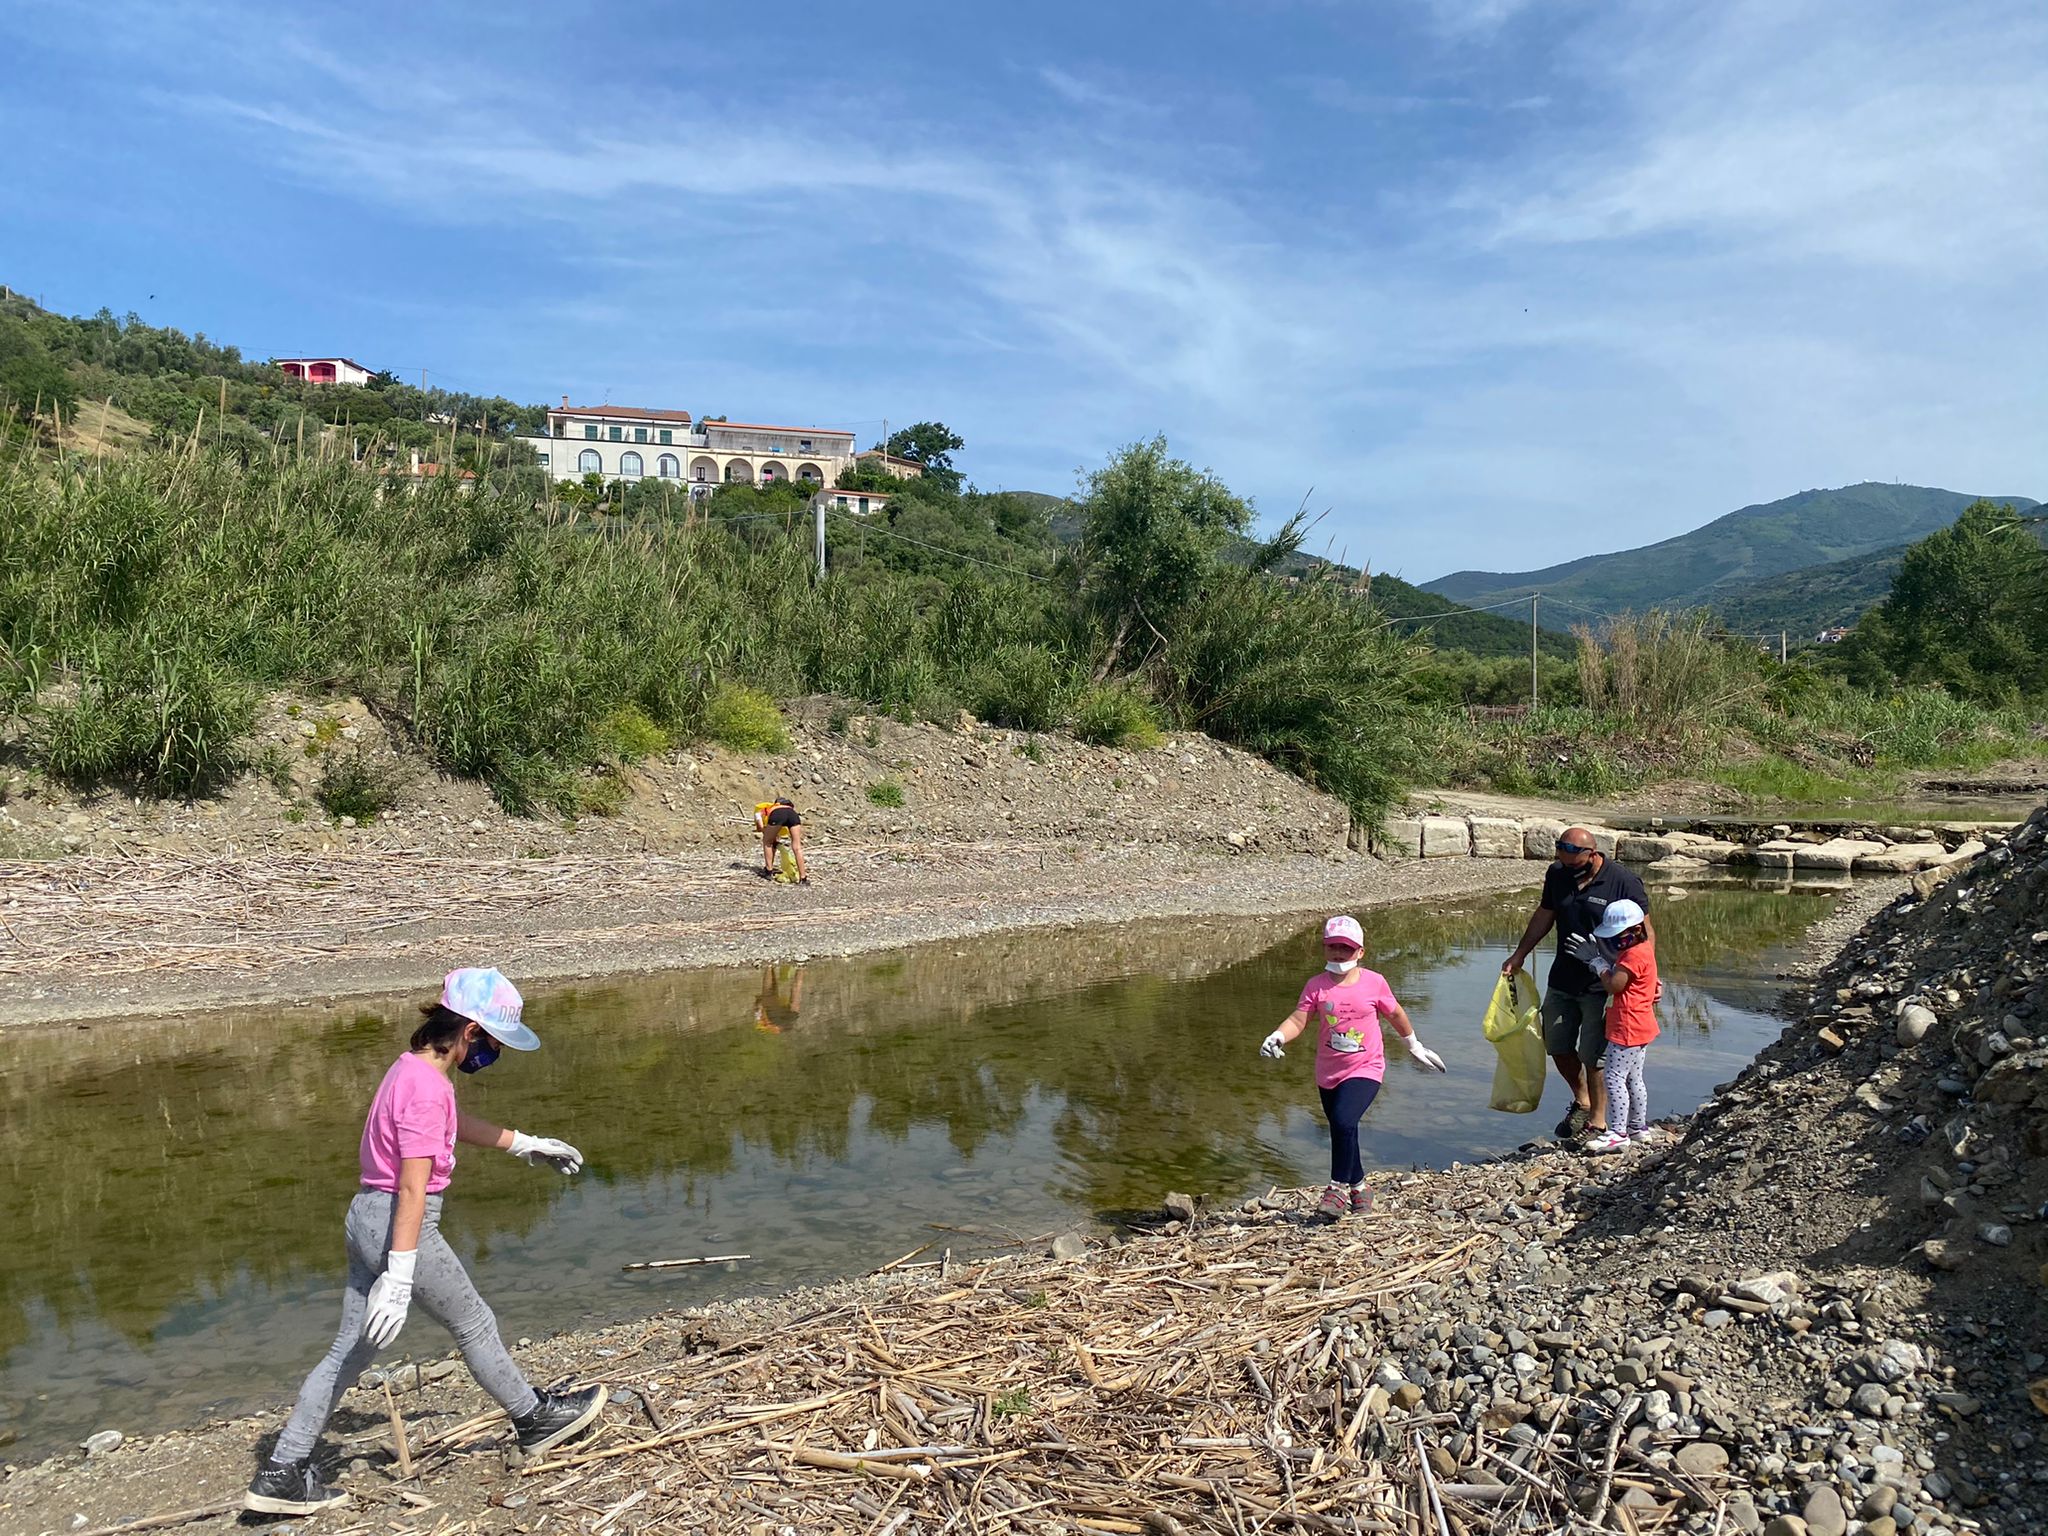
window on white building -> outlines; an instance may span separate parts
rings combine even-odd
[[[600,453],[593,449],[586,449],[580,453],[578,461],[578,473],[602,473],[602,461]]]
[[[585,424],[583,430],[583,434],[586,439],[594,440],[598,438],[599,434],[599,428],[594,424]]]
[[[659,442],[664,445],[669,445],[672,441],[671,429],[661,429],[659,432]]]
[[[638,442],[644,443],[648,441],[648,429],[642,427],[634,428],[634,440]]]
[[[643,474],[643,460],[637,452],[627,451],[620,458],[620,475],[622,479],[637,480]]]
[[[539,466],[543,468],[549,467],[550,457],[548,453],[539,453],[537,456]]]
[[[616,442],[624,440],[623,435],[623,428],[619,426],[612,426],[609,430],[609,436],[611,440]]]
[[[658,461],[658,475],[665,480],[673,480],[679,478],[679,463],[674,455],[663,454]]]

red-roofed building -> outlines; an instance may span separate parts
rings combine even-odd
[[[306,358],[272,359],[272,364],[291,377],[318,384],[362,386],[368,384],[373,371],[345,357],[329,358]]]
[[[554,480],[577,480],[593,472],[608,480],[654,478],[687,484],[692,497],[709,496],[720,485],[796,480],[828,486],[853,458],[854,434],[836,429],[739,423],[716,418],[694,422],[689,412],[608,405],[573,407],[565,395],[560,409],[549,409],[545,434],[526,438]]]

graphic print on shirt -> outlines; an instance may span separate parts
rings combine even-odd
[[[1324,1024],[1324,1037],[1329,1049],[1339,1053],[1356,1053],[1364,1048],[1365,1034],[1363,1025],[1359,1024],[1346,1028],[1340,1019],[1334,999],[1326,994],[1321,1002]]]

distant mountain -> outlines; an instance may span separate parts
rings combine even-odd
[[[1907,545],[1902,544],[1841,560],[1787,572],[1715,598],[1710,607],[1727,629],[1740,633],[1789,632],[1793,646],[1812,639],[1824,628],[1853,625],[1862,615],[1886,597]],[[2034,532],[2048,544],[2048,525],[2035,524]],[[2021,505],[2023,498],[1997,498]]]
[[[1530,638],[1526,614],[1520,619],[1493,613],[1480,613],[1395,577],[1376,573],[1370,580],[1371,599],[1406,632],[1423,639],[1440,650],[1460,650],[1481,657],[1528,656]],[[1333,569],[1342,577],[1356,581],[1360,573],[1353,568],[1304,552],[1281,564],[1284,574],[1304,575],[1319,569]],[[1576,655],[1576,643],[1568,634],[1546,627],[1539,631],[1538,648],[1542,653],[1568,659]]]
[[[1767,579],[1857,557],[1890,553],[1950,523],[1976,496],[1941,489],[1868,482],[1833,490],[1809,490],[1773,503],[1745,507],[1683,535],[1638,548],[1582,558],[1540,570],[1513,573],[1460,571],[1423,584],[1423,589],[1472,607],[1516,599],[1537,591],[1566,605],[1612,613],[1658,607],[1710,606],[1722,611]],[[2027,497],[1993,496],[2024,511],[2039,504]]]

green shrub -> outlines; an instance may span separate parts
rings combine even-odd
[[[255,760],[254,765],[258,773],[269,782],[279,794],[289,797],[296,792],[291,760],[287,753],[274,742],[265,746]]]
[[[331,817],[350,817],[361,823],[370,821],[396,804],[405,779],[395,764],[373,762],[359,749],[347,755],[333,757],[327,762],[314,791],[314,798]]]
[[[628,763],[659,755],[667,751],[670,744],[669,736],[637,704],[626,703],[614,709],[599,723],[598,733],[604,744],[619,761]]]
[[[254,701],[250,689],[201,660],[158,655],[142,660],[132,655],[114,658],[81,686],[73,702],[40,706],[32,735],[42,766],[54,776],[82,786],[114,779],[158,795],[188,797],[210,794],[231,780],[246,763],[240,742],[254,720]]]
[[[1000,645],[978,669],[972,682],[970,707],[977,716],[994,724],[1030,731],[1050,730],[1064,723],[1080,686],[1074,666],[1042,644],[1027,643]]]
[[[1082,740],[1096,745],[1148,749],[1158,746],[1164,738],[1149,702],[1129,683],[1116,683],[1084,689],[1074,708],[1074,734]]]
[[[883,780],[870,783],[866,787],[866,796],[870,803],[876,806],[894,808],[903,806],[905,802],[904,790],[900,784],[891,780]]]
[[[773,698],[758,689],[726,682],[714,691],[704,710],[703,727],[706,737],[735,751],[781,753],[790,747],[786,726]]]

